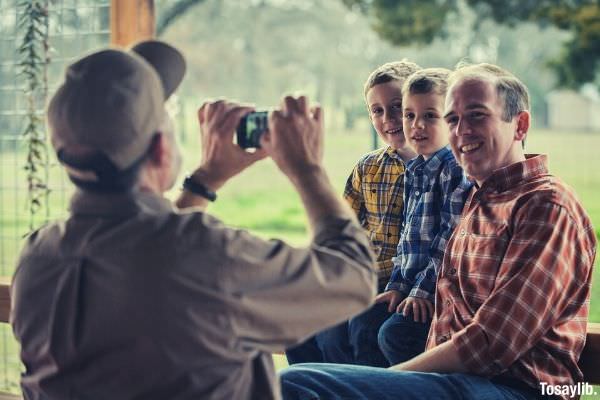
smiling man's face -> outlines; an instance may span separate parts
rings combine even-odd
[[[524,160],[521,142],[525,133],[518,131],[518,115],[508,122],[503,120],[504,104],[503,99],[499,97],[493,81],[489,79],[478,78],[463,78],[451,86],[446,97],[445,114],[445,119],[450,129],[450,136],[449,141],[456,159],[468,175],[472,177],[480,185],[496,170],[520,161]]]

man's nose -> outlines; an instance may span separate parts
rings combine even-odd
[[[470,125],[469,125],[467,120],[461,118],[457,123],[455,130],[456,134],[459,136],[470,134],[472,133]]]

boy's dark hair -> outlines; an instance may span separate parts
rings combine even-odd
[[[443,68],[425,68],[427,69],[422,69],[412,74],[405,82],[403,86],[403,96],[410,94],[423,94],[434,93],[440,95],[445,96],[448,86],[448,77],[452,74],[450,70]]]
[[[392,81],[400,81],[401,85],[413,73],[421,69],[421,67],[415,63],[409,61],[405,59],[401,60],[402,61],[389,62],[377,67],[369,76],[364,86],[364,96],[366,97],[368,91],[374,86]]]

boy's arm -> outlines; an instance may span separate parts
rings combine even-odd
[[[401,271],[401,267],[396,261],[396,257],[394,257],[394,267],[388,283],[385,288],[385,292],[393,290],[400,292],[402,299],[406,297],[411,290],[411,286],[406,284],[403,279]]]
[[[444,254],[447,242],[460,219],[465,201],[473,184],[466,177],[461,167],[457,164],[455,160],[451,160],[440,174],[441,199],[442,203],[440,211],[440,223],[438,232],[433,239],[431,245],[431,256],[425,269],[417,274],[416,281],[411,290],[408,296],[424,298],[433,302],[434,300],[437,273]]]
[[[401,243],[398,243],[397,248],[396,257],[393,258],[394,266],[388,283],[385,288],[385,292],[393,290],[400,292],[401,296],[401,300],[407,296],[411,289],[411,287],[404,282],[401,271],[401,266],[398,260],[398,256],[402,250],[401,247]],[[406,210],[408,202],[408,198],[410,195],[410,190],[406,183],[408,174],[406,171],[404,176],[405,182],[403,193],[403,197],[402,220],[400,228],[400,232],[402,232],[403,226],[406,219]]]
[[[355,213],[360,224],[366,228],[368,224],[366,217],[366,209],[361,188],[362,181],[361,166],[360,160],[355,166],[347,179],[343,195],[344,198]]]

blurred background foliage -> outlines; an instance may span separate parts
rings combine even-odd
[[[597,66],[600,55],[600,13],[597,1],[583,0],[401,0],[156,0],[157,36],[181,46],[188,58],[190,70],[179,96],[184,103],[220,96],[230,97],[264,106],[275,104],[283,92],[300,90],[318,100],[328,108],[336,130],[353,129],[356,119],[365,118],[361,85],[373,68],[387,61],[408,58],[424,66],[441,66],[451,68],[464,57],[473,62],[487,61],[505,66],[526,82],[531,90],[536,126],[547,126],[546,93],[558,86],[577,88],[586,83],[598,86]],[[88,14],[83,7],[79,12],[61,13],[59,22],[50,18],[50,29],[58,23],[65,34],[83,27],[104,26],[109,14]],[[0,35],[10,33],[13,28],[8,14],[0,25]],[[11,71],[0,71],[0,85],[12,81]],[[55,82],[59,72],[51,66],[48,82]],[[6,120],[0,120],[0,132],[11,130],[6,125]],[[70,1],[48,0],[51,5]],[[59,48],[49,54],[61,56]]]
[[[384,0],[157,0],[157,32],[160,37],[178,44],[186,51],[192,72],[183,88],[182,96],[190,98],[224,96],[265,105],[275,104],[282,92],[301,90],[342,115],[337,120],[336,129],[352,129],[355,119],[365,117],[361,86],[371,70],[386,61],[408,58],[424,66],[441,66],[451,68],[464,57],[473,62],[487,61],[507,67],[529,85],[533,100],[533,114],[539,127],[547,124],[546,93],[557,86],[578,87],[585,83],[595,83],[600,29],[600,13],[596,2],[583,1],[411,0],[396,1]]]

